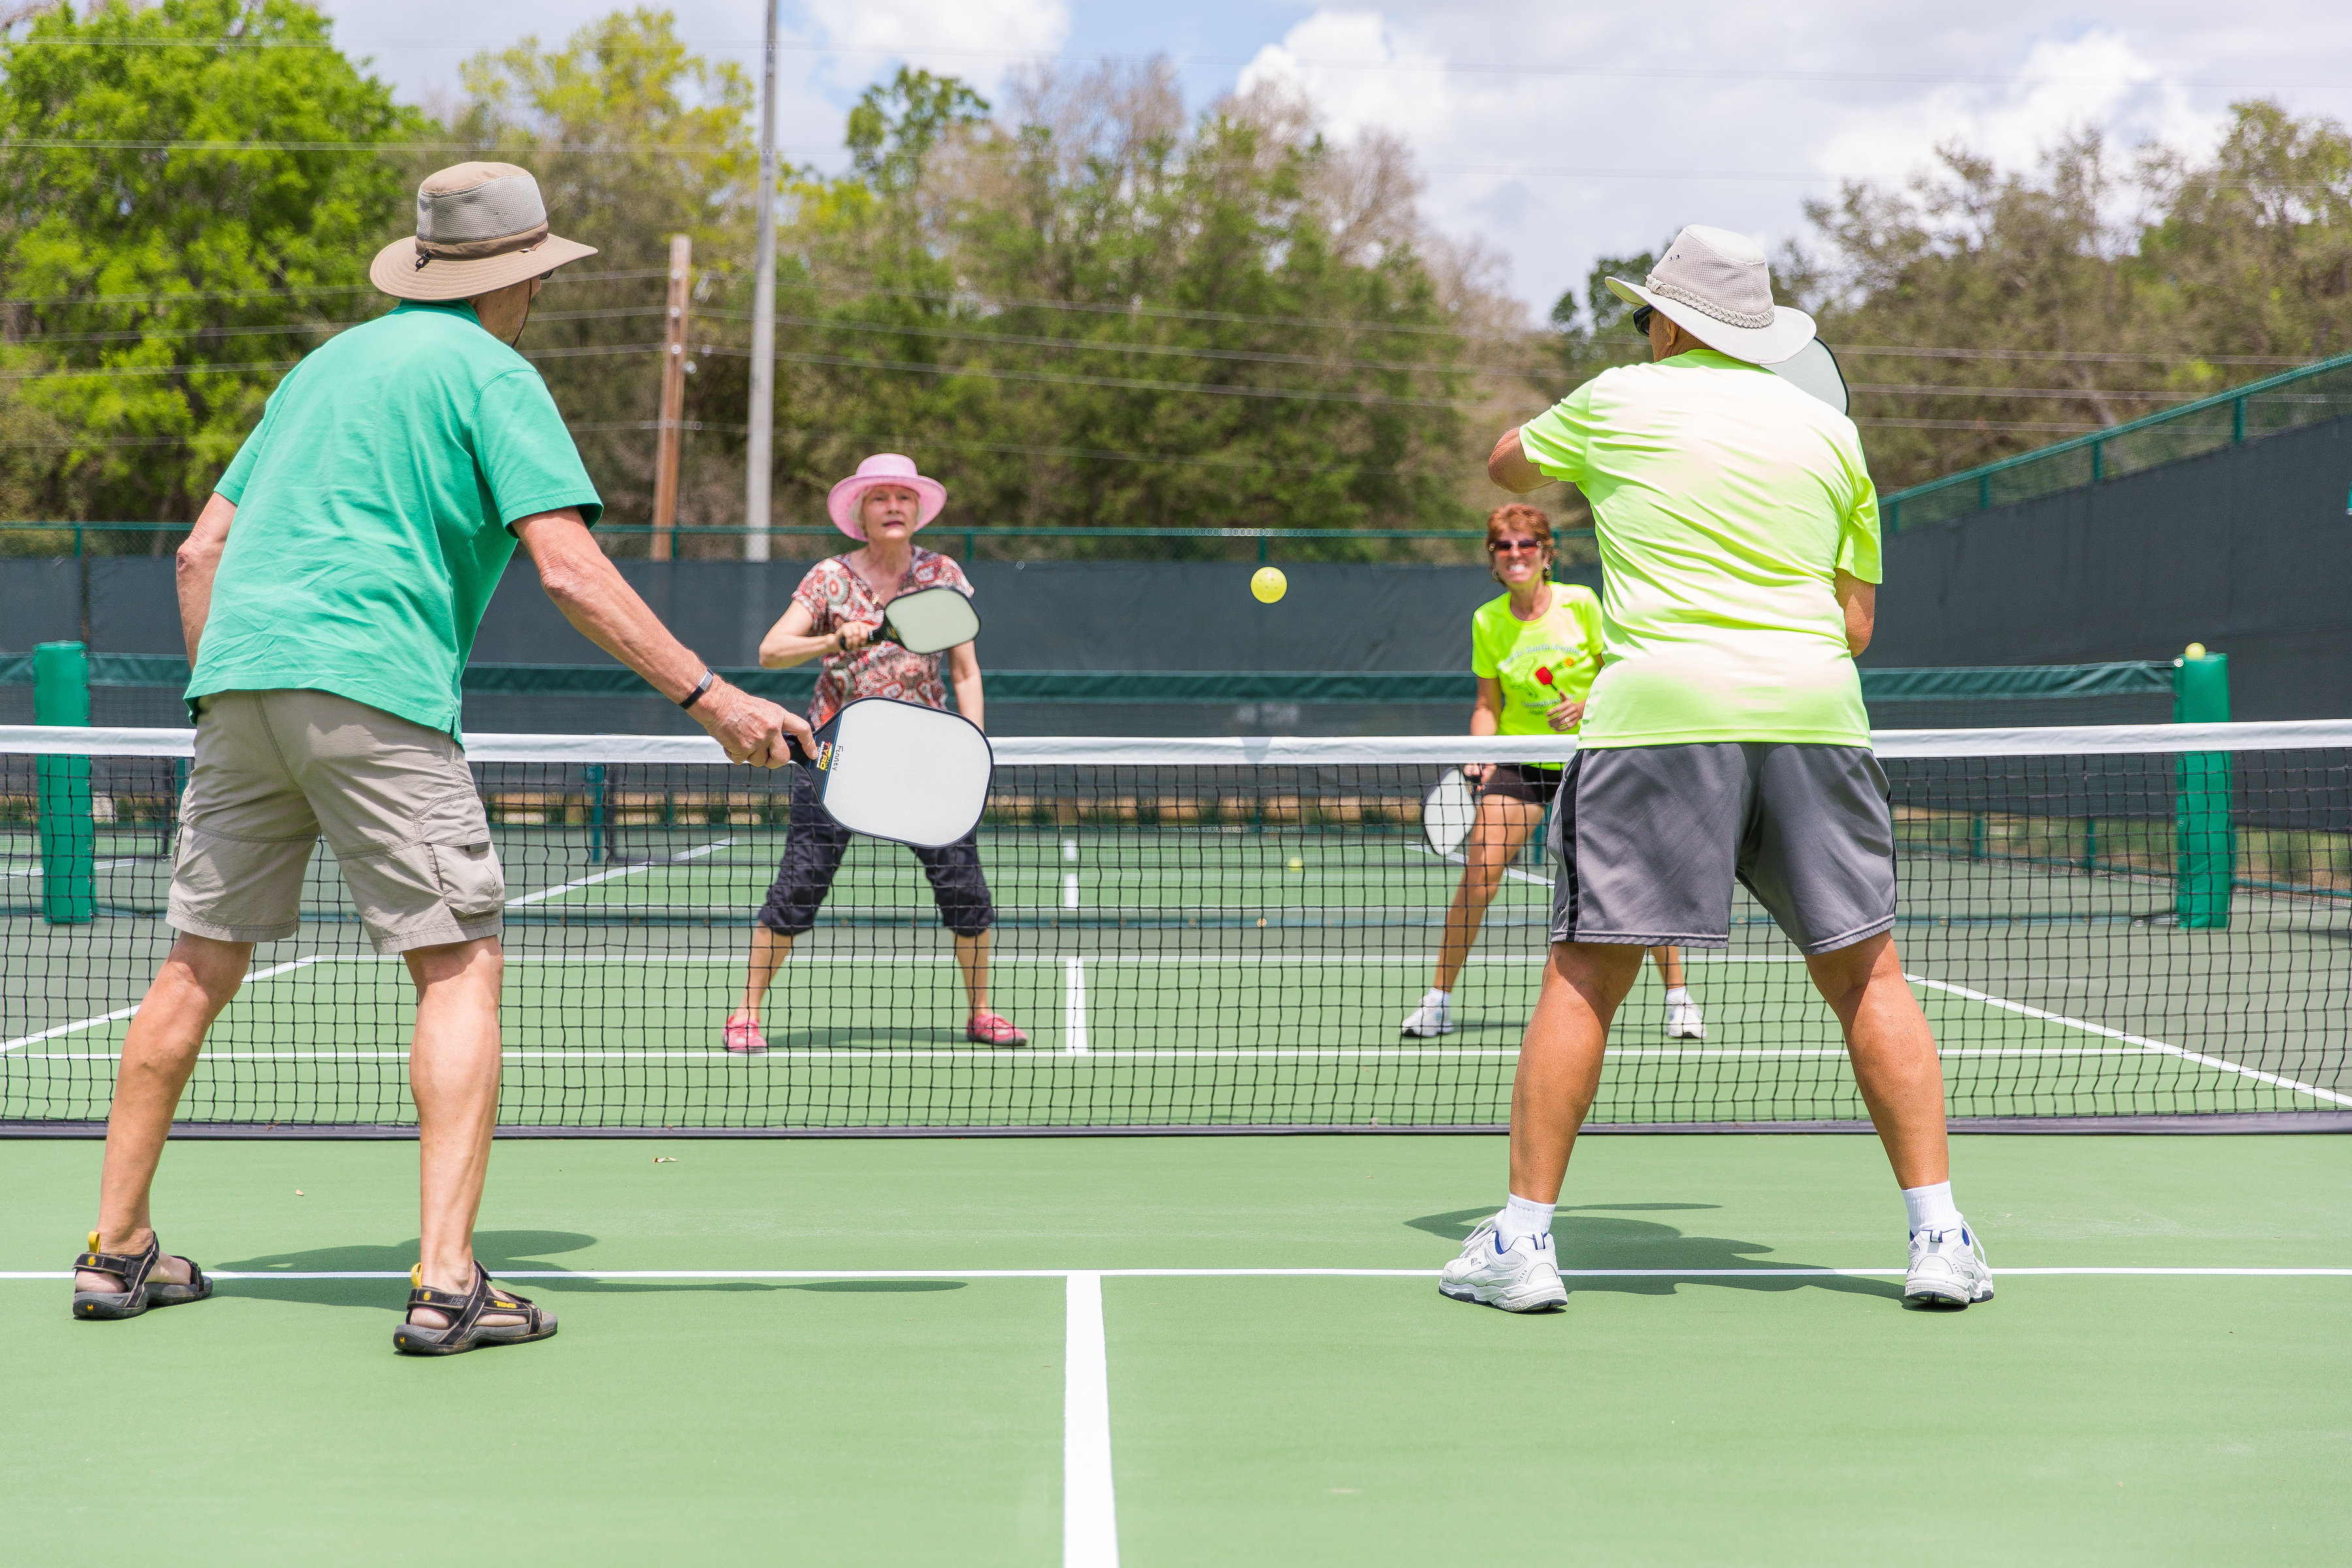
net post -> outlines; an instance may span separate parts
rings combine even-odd
[[[592,864],[602,864],[606,858],[605,832],[606,821],[606,769],[604,763],[591,763],[583,766],[583,776],[589,791],[588,823],[590,833],[590,860]]]
[[[95,816],[89,756],[43,756],[37,758],[37,831],[42,875],[42,914],[52,924],[89,923],[95,917]],[[35,715],[37,724],[88,727],[90,712],[87,647],[79,641],[37,644],[35,650]]]
[[[2179,924],[2186,929],[2226,929],[2230,922],[2234,867],[2231,808],[2231,759],[2227,752],[2181,753],[2177,760],[2176,858],[2176,911]],[[2226,655],[2208,652],[2200,657],[2175,661],[2175,722],[2224,722],[2230,716]]]

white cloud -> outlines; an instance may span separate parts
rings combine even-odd
[[[1052,56],[1058,52],[1070,32],[1071,17],[1062,0],[803,0],[802,10],[822,41],[835,49],[851,52],[836,63],[836,74],[861,79],[876,74],[885,55],[960,77],[986,89],[998,85],[1021,56]]]
[[[1983,0],[1966,7],[1889,7],[1878,0],[1815,0],[1790,7],[1603,7],[1531,0],[1362,0],[1315,11],[1250,58],[1240,83],[1278,77],[1302,87],[1338,133],[1380,124],[1402,133],[1430,174],[1427,213],[1443,229],[1480,236],[1511,258],[1515,288],[1540,312],[1564,289],[1580,287],[1594,256],[1645,250],[1689,221],[1744,231],[1769,247],[1802,230],[1801,198],[1834,195],[1839,178],[1897,181],[1928,163],[1938,142],[1956,139],[2013,170],[2074,128],[2098,128],[2119,151],[2153,138],[2199,151],[2210,146],[2232,100],[2274,91],[2300,112],[2352,110],[2352,10],[2314,0],[2272,0],[2262,25],[2198,0],[2082,0],[2058,15],[2038,0]]]

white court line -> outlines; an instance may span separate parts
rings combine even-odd
[[[670,1270],[499,1269],[492,1276],[499,1280],[847,1280],[1150,1279],[1230,1279],[1345,1278],[1434,1279],[1440,1270],[1427,1268],[1109,1268],[1094,1269],[1048,1268],[1004,1269],[674,1269]],[[2205,1267],[2061,1266],[1992,1268],[1995,1277],[2255,1278],[2352,1278],[2352,1267]],[[1904,1268],[1751,1268],[1559,1269],[1563,1279],[1793,1279],[1903,1277]],[[266,1271],[207,1270],[209,1279],[237,1281],[407,1280],[406,1270]],[[54,1281],[70,1279],[71,1270],[0,1271],[0,1280]]]
[[[711,854],[736,842],[735,837],[730,837],[708,843],[663,860],[632,865],[595,874],[508,900],[505,908],[511,909],[522,907],[571,891],[618,879],[667,867]]]
[[[1507,878],[1549,888],[1553,885],[1551,879],[1526,871],[1515,867],[1506,867],[1504,874]],[[1425,855],[1457,865],[1466,865],[1466,858],[1461,851],[1441,856],[1425,843],[1412,845],[1413,848]]]
[[[1061,907],[1067,910],[1075,910],[1080,907],[1078,877],[1075,871],[1064,874]]]
[[[38,865],[23,868],[0,870],[0,877],[43,878],[45,869]],[[91,869],[106,869],[139,864],[139,857],[94,861]]]
[[[2112,1028],[1950,984],[1912,975],[1906,977],[1915,983],[1983,1004],[2129,1044],[2150,1053],[2167,1054],[2197,1064],[2243,1076],[2336,1104],[2352,1106],[2352,1097],[2222,1058],[2194,1052],[2168,1043]]]
[[[1074,957],[1067,960],[1065,973],[1065,1047],[1066,1054],[1080,1055],[1088,1053],[1087,1012],[1084,961]]]
[[[1116,1568],[1118,1563],[1101,1273],[1076,1270],[1066,1277],[1066,1336],[1064,1568]]]
[[[82,1031],[134,1016],[139,1007],[135,1005],[0,1043],[0,1055],[9,1054],[26,1045]],[[320,962],[316,957],[305,957],[273,966],[248,976],[248,980],[267,979]],[[26,1059],[59,1059],[57,1054],[35,1055],[28,1053]],[[115,1053],[89,1053],[112,1058]]]

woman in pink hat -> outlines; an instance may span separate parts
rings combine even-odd
[[[863,547],[816,563],[800,582],[790,606],[761,644],[761,664],[769,669],[796,667],[814,658],[824,660],[807,719],[819,728],[850,700],[876,696],[945,708],[940,654],[917,655],[894,643],[874,641],[887,603],[902,594],[943,585],[971,595],[971,584],[953,559],[913,546],[912,534],[940,514],[946,501],[945,488],[900,454],[871,456],[829,492],[828,511],[836,525]],[[812,929],[852,836],[823,814],[804,770],[794,770],[787,843],[776,878],[758,915],[740,1004],[728,1017],[723,1038],[730,1052],[765,1050],[760,1025],[761,1001],[797,936]],[[911,847],[929,879],[943,922],[951,932],[969,1004],[967,1037],[977,1044],[1012,1047],[1028,1044],[1027,1035],[987,1005],[988,932],[993,922],[992,903],[980,861],[975,832],[940,848]],[[982,723],[982,682],[973,647],[968,642],[946,653],[959,710],[975,724]]]

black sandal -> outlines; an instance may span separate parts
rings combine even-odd
[[[448,1314],[452,1321],[445,1328],[425,1327],[404,1321],[394,1334],[396,1352],[419,1355],[448,1355],[492,1345],[520,1344],[553,1336],[557,1331],[556,1316],[521,1296],[492,1286],[487,1271],[477,1261],[472,1289],[462,1295],[421,1285],[421,1264],[413,1269],[407,1311],[425,1307]],[[483,1324],[480,1320],[486,1312],[521,1312],[525,1321],[507,1324]]]
[[[186,1282],[165,1282],[149,1279],[163,1257],[158,1238],[152,1234],[145,1249],[138,1255],[104,1253],[99,1250],[100,1233],[93,1231],[89,1236],[86,1251],[76,1258],[75,1269],[113,1274],[121,1279],[125,1289],[117,1292],[78,1290],[73,1295],[72,1314],[78,1320],[113,1321],[135,1317],[152,1308],[203,1300],[212,1295],[213,1284],[192,1259],[187,1260],[192,1278]]]

